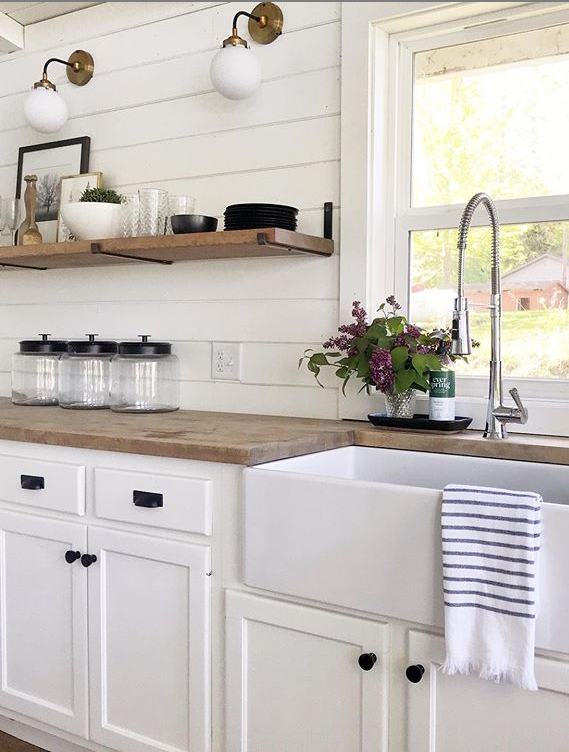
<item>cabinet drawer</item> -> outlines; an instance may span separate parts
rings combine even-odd
[[[0,500],[69,513],[83,515],[85,511],[85,468],[82,466],[39,460],[31,458],[0,455]]]
[[[95,491],[96,513],[99,517],[127,522],[202,534],[211,536],[211,502],[213,481],[209,479],[192,478],[104,469],[95,469]]]

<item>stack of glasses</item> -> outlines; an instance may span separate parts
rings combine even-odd
[[[195,199],[188,196],[169,195],[166,190],[158,189],[141,189],[136,193],[123,195],[123,237],[154,236],[172,234],[171,217],[177,214],[190,214],[194,212]]]

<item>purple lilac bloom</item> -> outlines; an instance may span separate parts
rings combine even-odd
[[[352,312],[355,322],[350,324],[341,325],[338,329],[340,336],[331,337],[324,343],[323,347],[327,349],[336,349],[349,355],[355,354],[355,349],[353,346],[353,341],[363,336],[366,332],[368,327],[366,322],[367,314],[361,305],[360,301],[354,301]]]
[[[384,393],[388,393],[392,391],[395,379],[390,352],[382,348],[376,348],[373,352],[370,359],[370,367],[372,380],[378,389]]]
[[[402,307],[397,303],[395,296],[391,295],[386,298],[386,303],[393,307],[394,310],[398,310]]]
[[[407,334],[415,338],[418,338],[421,334],[422,333],[421,329],[413,325],[407,323],[406,328],[406,334]]]

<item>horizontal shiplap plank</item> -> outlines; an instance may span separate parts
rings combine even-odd
[[[224,132],[159,142],[139,144],[124,148],[97,151],[96,136],[93,136],[90,168],[105,173],[107,185],[130,183],[134,184],[201,176],[222,175],[279,167],[337,160],[339,156],[339,116],[331,116],[305,121],[257,127],[244,130]],[[0,168],[0,192],[9,195],[15,185],[16,163]]]
[[[27,336],[41,329],[50,332],[55,336],[67,338],[83,336],[85,332],[98,332],[101,336],[116,339],[131,339],[144,332],[158,339],[242,341],[294,342],[319,341],[336,327],[337,305],[336,300],[218,300],[194,302],[132,302],[127,305],[115,302],[84,303],[80,305],[58,303],[30,305],[0,306],[0,337]],[[37,276],[41,272],[28,272]]]
[[[52,270],[45,272],[22,270],[0,272],[0,312],[6,304],[34,304],[38,306],[65,301],[69,306],[76,302],[78,314],[83,304],[99,302],[122,302],[126,309],[130,302],[177,301],[247,300],[336,299],[338,294],[338,256],[327,258],[304,257],[201,261],[181,263],[170,266],[147,264],[125,265],[83,269]],[[22,327],[16,314],[8,326],[17,336],[35,334],[41,323],[41,316]],[[205,337],[193,334],[179,339],[204,339]],[[246,339],[246,333],[239,338]]]
[[[289,166],[253,172],[234,173],[228,179],[225,175],[189,177],[171,180],[151,181],[153,187],[165,189],[172,195],[189,195],[196,198],[196,212],[220,217],[228,205],[235,203],[262,202],[277,203],[294,206],[302,210],[319,207],[327,200],[338,206],[340,201],[340,187],[339,160],[298,166]],[[136,192],[143,183],[115,185],[123,193]]]
[[[308,387],[247,385],[234,382],[223,382],[217,381],[207,383],[181,382],[181,404],[184,409],[212,409],[217,411],[258,414],[321,418],[337,418],[337,390]]]
[[[320,389],[312,373],[308,371],[304,364],[299,369],[299,360],[307,349],[322,351],[322,340],[318,343],[304,342],[299,344],[281,343],[242,343],[242,359],[241,378],[242,382],[249,383],[280,385],[299,385],[316,387]],[[327,387],[338,388],[339,379],[335,377],[333,368],[322,370],[318,380]],[[335,332],[335,326],[329,333]]]
[[[146,181],[157,179],[202,175],[225,174],[295,164],[304,164],[331,160],[339,158],[339,116],[334,116],[299,122],[185,138],[162,142],[137,145],[127,148],[98,151],[94,139],[91,168],[103,171],[113,183]]]

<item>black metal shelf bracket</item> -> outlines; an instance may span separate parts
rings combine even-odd
[[[144,257],[135,255],[112,252],[102,250],[99,243],[91,243],[91,254],[101,255],[123,259],[143,262],[154,263],[164,265],[172,265],[172,260],[163,260]]]
[[[333,202],[324,202],[324,213],[323,236],[326,239],[333,239]]]
[[[0,266],[5,267],[20,269],[24,269],[33,270],[43,271],[47,270],[47,267],[40,267],[24,265],[24,264],[7,263],[0,261]]]

